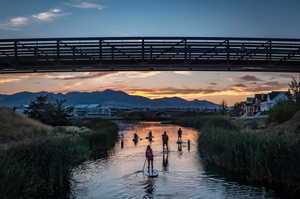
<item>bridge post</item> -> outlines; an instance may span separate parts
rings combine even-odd
[[[230,45],[229,40],[226,40],[226,50],[227,56],[226,61],[227,59],[227,64],[229,64],[230,58]]]
[[[58,62],[60,58],[60,40],[57,40],[56,43],[57,59]]]
[[[184,49],[185,54],[184,59],[185,63],[187,60],[187,41],[188,40],[184,39],[184,47],[185,51]]]
[[[37,54],[38,50],[37,46],[35,46],[34,49],[34,56],[36,60],[37,58],[37,56],[38,52]]]
[[[190,62],[192,58],[191,57],[191,47],[192,46],[188,45],[189,56],[189,60]]]
[[[76,60],[76,56],[75,49],[77,47],[73,46],[72,49],[72,56],[74,58],[72,58],[74,62]]]
[[[102,40],[99,40],[99,60],[102,61]]]
[[[144,39],[142,39],[142,61],[146,60],[144,58]]]
[[[111,60],[114,60],[114,46],[111,46]]]
[[[152,44],[150,47],[150,59],[152,62]]]
[[[272,61],[272,40],[269,40],[269,60]]]
[[[14,41],[14,55],[16,60],[18,57],[18,45],[17,47],[18,41]]]

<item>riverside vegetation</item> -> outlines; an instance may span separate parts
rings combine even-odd
[[[263,129],[257,127],[257,125],[249,125],[256,127],[252,128],[245,124],[250,121],[235,121],[226,116],[218,115],[214,114],[206,116],[186,117],[175,119],[174,123],[188,127],[192,127],[200,130],[199,143],[199,149],[203,161],[208,165],[224,172],[230,176],[236,176],[243,181],[255,185],[262,185],[271,187],[278,191],[293,197],[300,193],[300,169],[299,165],[300,159],[300,134],[298,134],[300,127],[300,114],[299,110],[296,114],[285,114],[285,118],[282,114],[287,111],[284,107],[291,106],[295,107],[297,104],[289,102],[288,104],[281,103],[270,112],[270,116]],[[285,131],[283,127],[288,127],[294,131]],[[295,112],[294,108],[289,108],[290,112]]]
[[[113,122],[106,120],[99,119],[76,121],[72,122],[80,127],[54,127],[43,124],[39,122],[19,115],[7,108],[0,108],[0,148],[0,199],[45,198],[71,198],[72,169],[83,161],[103,155],[113,146],[118,137],[118,128]]]

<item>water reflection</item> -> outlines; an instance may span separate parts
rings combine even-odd
[[[155,190],[155,179],[153,178],[148,178],[145,182],[144,188],[145,190],[145,194],[143,198],[147,199],[149,198],[153,198],[153,194]]]
[[[163,153],[163,162],[162,163],[163,167],[163,171],[167,172],[168,170],[168,165],[169,164],[168,160],[169,162],[168,157],[169,157],[168,153]]]
[[[274,198],[273,193],[262,188],[256,188],[239,184],[233,181],[229,181],[208,173],[203,169],[203,165],[197,150],[197,146],[198,132],[192,129],[182,127],[182,143],[178,142],[178,132],[179,126],[162,124],[155,122],[147,122],[128,126],[120,132],[121,137],[120,142],[116,146],[113,153],[110,154],[107,159],[98,159],[100,160],[85,163],[86,169],[82,171],[81,166],[74,170],[74,181],[81,182],[73,186],[75,196],[80,199],[119,198],[196,198],[210,198],[214,199],[229,198],[236,198],[240,199],[245,198]],[[145,157],[146,146],[150,144],[154,154],[154,168],[160,172],[158,178],[149,178],[144,175]],[[162,135],[165,130],[168,135],[168,145],[169,153],[163,152],[163,142]],[[139,138],[136,143],[133,140],[135,132]],[[151,130],[152,139],[147,139],[148,135]]]

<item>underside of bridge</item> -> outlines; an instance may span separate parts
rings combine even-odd
[[[232,38],[210,37],[94,37],[92,38],[49,38],[27,39],[4,39],[0,40],[0,73],[53,72],[116,71],[250,71],[273,72],[300,72],[300,39],[268,38]]]

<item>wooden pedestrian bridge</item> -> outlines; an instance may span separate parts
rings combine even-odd
[[[276,38],[245,38],[223,37],[90,37],[86,38],[49,38],[15,39],[0,39],[0,73],[67,72],[98,71],[250,71],[273,72],[300,72],[300,39]]]

